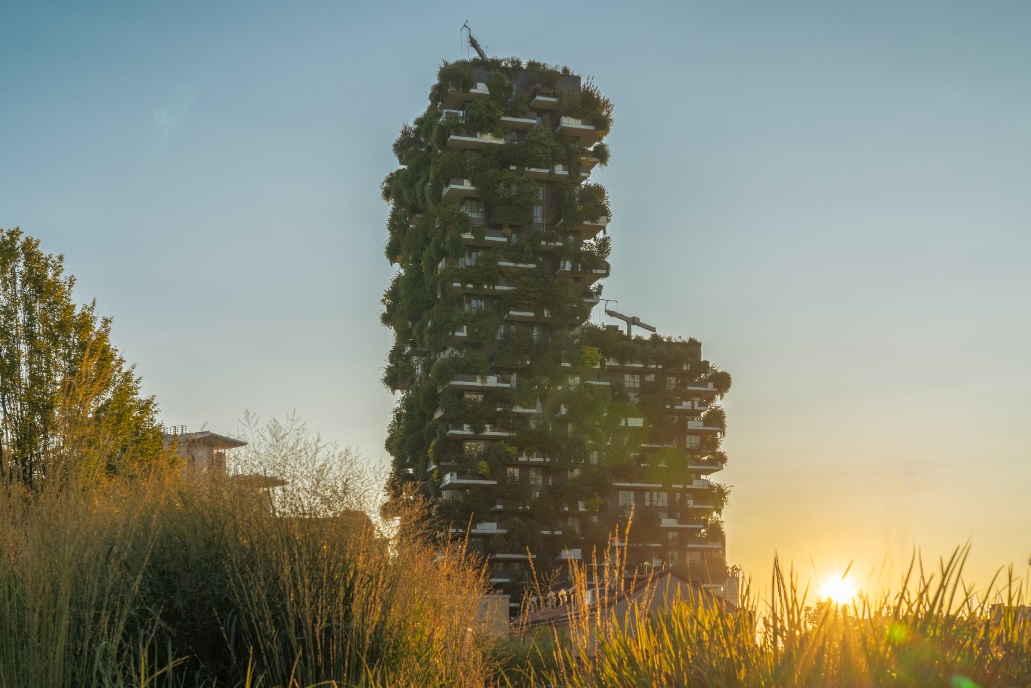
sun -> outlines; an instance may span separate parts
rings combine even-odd
[[[822,583],[818,587],[817,594],[820,599],[829,599],[837,604],[849,604],[853,601],[858,591],[857,586],[846,577],[828,577],[823,579]]]

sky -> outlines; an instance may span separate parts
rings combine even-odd
[[[469,56],[459,29],[466,20],[489,54],[563,64],[593,81],[615,103],[610,165],[593,173],[612,199],[612,272],[603,294],[665,334],[699,338],[705,356],[735,378],[726,404],[728,468],[716,477],[734,488],[725,514],[729,559],[761,583],[776,554],[805,577],[835,575],[850,563],[861,585],[884,566],[897,572],[917,549],[929,562],[969,541],[968,578],[982,584],[1008,563],[1023,578],[1031,551],[1031,118],[1031,6],[1023,2],[527,2],[515,6],[491,3],[199,2],[0,3],[0,228],[21,227],[77,277],[76,296],[114,319],[113,339],[159,401],[163,422],[232,433],[246,410],[268,420],[296,412],[312,429],[384,467],[389,461],[383,446],[394,398],[379,381],[392,337],[379,323],[380,298],[393,273],[383,254],[387,211],[378,184],[396,165],[390,147],[401,125],[422,113],[440,62]]]

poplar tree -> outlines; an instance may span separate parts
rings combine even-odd
[[[134,473],[162,455],[162,440],[155,399],[140,394],[140,381],[110,341],[110,318],[97,317],[95,301],[77,307],[72,297],[74,276],[64,274],[63,255],[54,256],[41,251],[39,242],[18,229],[0,230],[0,484],[21,484],[36,490],[58,478],[74,477],[92,482],[117,473]]]

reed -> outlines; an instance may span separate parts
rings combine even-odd
[[[742,608],[732,612],[706,601],[707,592],[696,588],[674,604],[654,609],[649,598],[632,605],[618,618],[602,604],[590,615],[581,615],[566,632],[554,631],[542,644],[540,637],[528,640],[545,656],[511,669],[508,676],[513,685],[557,685],[577,687],[701,686],[712,687],[763,686],[793,688],[833,686],[864,688],[879,686],[981,688],[1031,685],[1031,616],[1018,610],[1024,601],[1021,583],[1010,570],[979,593],[961,577],[970,547],[961,547],[929,569],[916,553],[895,588],[872,598],[860,593],[849,606],[811,600],[808,588],[799,586],[798,577],[774,561],[770,592],[761,598],[747,590]]]

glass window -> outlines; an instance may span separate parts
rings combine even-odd
[[[484,203],[482,200],[474,198],[467,198],[463,201],[462,208],[471,219],[483,220],[485,216],[484,209]]]
[[[630,491],[620,490],[618,493],[618,503],[620,507],[628,507],[634,505],[634,492]]]
[[[640,375],[636,374],[626,373],[624,376],[624,386],[628,388],[640,388]]]

